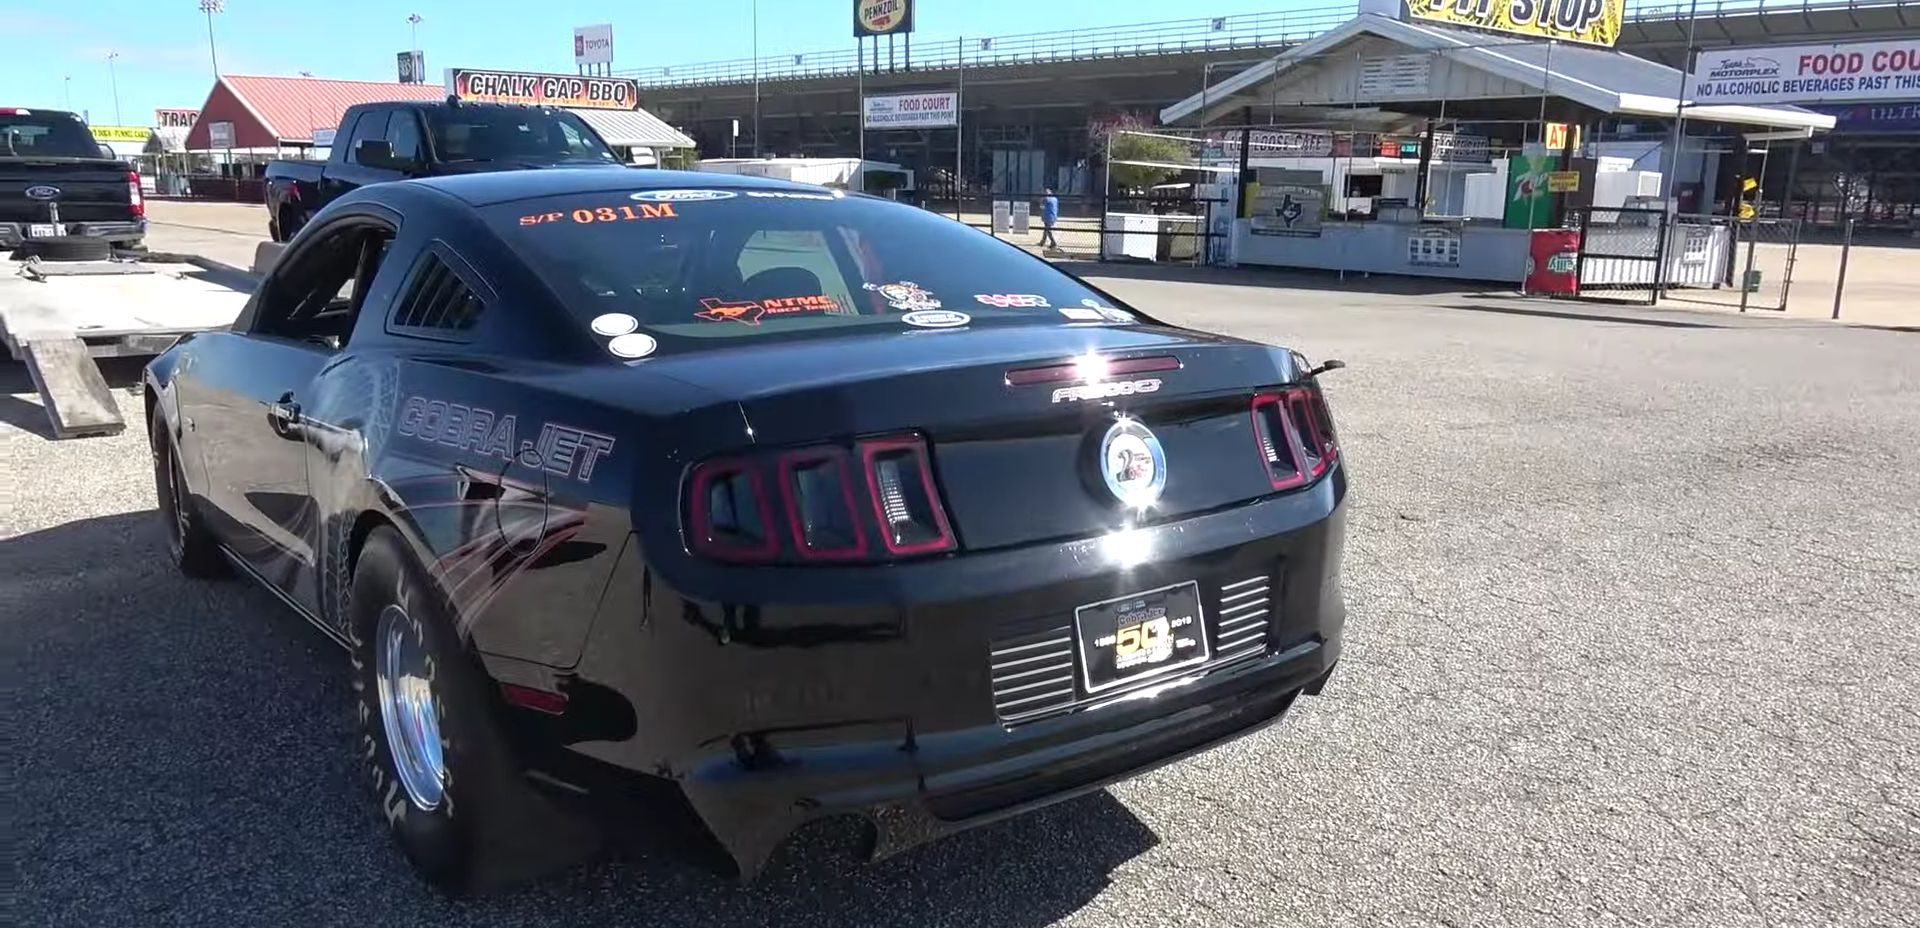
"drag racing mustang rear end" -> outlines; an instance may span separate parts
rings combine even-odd
[[[236,569],[258,580],[351,651],[361,759],[380,812],[425,876],[450,888],[514,879],[593,842],[573,804],[660,794],[691,812],[741,875],[752,875],[800,824],[842,814],[870,821],[880,854],[1086,791],[1263,727],[1326,680],[1339,653],[1344,615],[1339,580],[1347,476],[1315,371],[1294,351],[1164,325],[980,231],[892,202],[756,178],[546,170],[382,184],[342,197],[296,238],[232,331],[189,338],[150,365],[146,384],[156,479],[174,560],[194,575]]]

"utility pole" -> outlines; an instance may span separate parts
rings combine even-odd
[[[1677,208],[1676,185],[1684,139],[1685,113],[1685,99],[1688,93],[1694,59],[1694,55],[1698,0],[1690,0],[1687,39],[1679,69],[1680,76],[1676,99],[1674,126],[1670,141],[1671,156],[1662,180],[1662,196],[1666,233],[1670,235],[1677,222]],[[1655,299],[1664,298],[1666,291],[1666,276],[1663,260],[1655,273]],[[1660,244],[1664,250],[1664,239]]]
[[[117,89],[117,73],[114,62],[119,56],[118,51],[110,51],[107,55],[107,60],[113,92],[115,119],[115,125],[121,125],[121,115],[120,102]]]
[[[751,12],[752,24],[753,88],[753,143],[752,148],[754,157],[758,159],[761,155],[760,99],[760,61],[758,53],[758,4],[757,0],[752,0]]]
[[[63,90],[65,103],[65,107],[68,111],[72,111],[71,98],[71,75],[63,77]]]
[[[213,18],[214,14],[224,12],[224,0],[199,0],[198,5],[199,10],[204,13],[207,19],[210,56],[213,73],[217,82],[220,74],[217,58],[217,50],[214,37]]]

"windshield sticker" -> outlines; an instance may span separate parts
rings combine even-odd
[[[1085,307],[1068,307],[1064,306],[1058,308],[1059,313],[1070,320],[1079,321],[1102,321],[1104,318],[1097,309]]]
[[[788,199],[830,201],[841,199],[841,195],[826,193],[820,193],[789,191],[746,191],[745,196],[753,198]]]
[[[668,203],[672,202],[707,201],[735,198],[736,194],[732,191],[709,189],[662,189],[641,191],[630,194],[629,199],[636,201]]]
[[[693,315],[708,321],[733,321],[756,326],[767,316],[803,313],[835,313],[841,310],[839,303],[831,297],[823,295],[809,295],[761,300],[727,301],[716,298],[704,298],[699,301],[703,309]]]
[[[942,308],[942,303],[930,293],[911,281],[900,281],[891,283],[879,284],[867,283],[863,284],[864,289],[877,292],[892,307],[906,311],[936,310]]]
[[[748,325],[760,325],[760,320],[772,315],[790,315],[794,313],[836,313],[842,309],[838,301],[822,293],[812,296],[779,296],[770,300],[721,300],[715,296],[701,299],[701,311],[692,314],[695,319],[707,319],[708,323],[744,323]]]
[[[600,336],[615,337],[634,332],[638,327],[638,320],[633,316],[623,313],[609,313],[595,317],[591,322],[591,330]]]
[[[643,333],[629,333],[619,335],[611,339],[608,344],[608,350],[617,357],[633,359],[649,356],[657,349],[657,340]]]
[[[1089,297],[1081,301],[1083,306],[1094,310],[1107,321],[1118,323],[1132,323],[1138,320],[1131,313],[1115,308],[1104,306]]]
[[[950,328],[968,325],[972,318],[964,312],[942,310],[921,310],[906,313],[900,319],[908,325],[924,328]]]
[[[1048,308],[1052,305],[1044,296],[1029,294],[977,294],[973,297],[978,303],[999,308]]]
[[[642,203],[637,206],[625,204],[614,207],[576,208],[566,212],[555,211],[518,217],[518,224],[524,227],[556,223],[568,218],[575,224],[588,224],[668,218],[678,218],[671,204]]]

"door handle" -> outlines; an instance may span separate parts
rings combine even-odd
[[[268,410],[270,417],[285,424],[290,425],[300,422],[301,406],[293,400],[293,393],[289,391],[281,396],[278,401],[269,404]]]

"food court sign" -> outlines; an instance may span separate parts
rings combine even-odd
[[[446,71],[447,91],[462,100],[527,105],[540,105],[569,108],[632,110],[639,107],[637,82],[632,79],[559,74],[549,74],[454,68]]]
[[[1547,38],[1613,48],[1620,36],[1626,0],[1407,0],[1408,13],[1416,19],[1538,38]]]
[[[1700,53],[1692,79],[1692,101],[1698,105],[1851,102],[1903,100],[1920,96],[1920,41],[1909,40],[1812,45],[1722,48]]]

